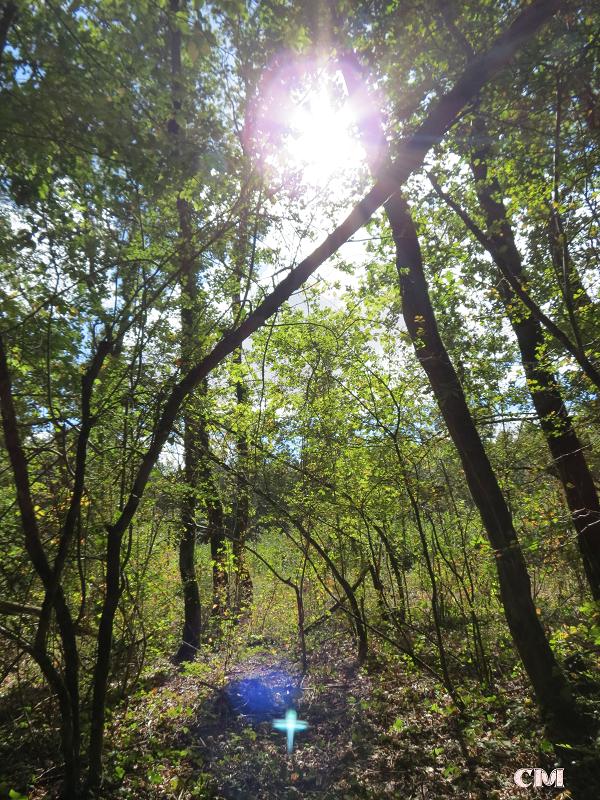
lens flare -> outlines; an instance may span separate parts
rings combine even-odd
[[[290,57],[277,61],[265,74],[254,116],[254,126],[252,131],[253,149],[272,181],[290,184],[296,181],[306,186],[320,188],[325,187],[337,178],[348,178],[360,168],[364,157],[355,126],[356,115],[340,73],[335,64],[319,58]]]
[[[298,720],[297,713],[294,708],[289,708],[286,713],[285,719],[277,719],[273,721],[273,727],[278,731],[286,733],[287,741],[287,751],[289,755],[293,752],[294,738],[296,732],[305,731],[308,727],[308,723],[302,720]]]

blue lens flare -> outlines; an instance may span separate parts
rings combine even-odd
[[[273,721],[273,727],[280,732],[286,733],[287,737],[287,750],[288,754],[292,754],[294,743],[294,736],[296,732],[305,731],[308,727],[308,722],[297,719],[297,713],[294,708],[289,708],[286,713],[285,719],[277,719]]]
[[[274,670],[259,677],[248,677],[231,681],[226,690],[228,700],[231,708],[235,713],[249,717],[254,722],[267,721],[281,715],[297,701],[301,694],[297,679],[282,670]]]

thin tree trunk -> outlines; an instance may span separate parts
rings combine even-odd
[[[440,608],[437,580],[435,574],[424,529],[418,504],[405,477],[405,486],[413,513],[422,548],[431,587],[431,604],[441,669],[445,687],[457,706],[462,709],[464,705],[457,694],[452,680],[450,676],[447,663],[446,652],[441,629]]]
[[[385,525],[378,525],[374,523],[373,526],[378,534],[384,546],[397,586],[399,598],[399,606],[395,609],[398,623],[404,623],[406,620],[407,599],[405,589],[405,581],[403,578],[403,570],[402,570],[394,548],[389,537],[385,531]]]
[[[181,503],[181,516],[183,531],[179,544],[179,566],[184,602],[184,617],[181,643],[175,657],[176,662],[194,660],[199,647],[202,626],[200,594],[195,568],[197,491],[197,463],[199,456],[195,435],[199,420],[193,418],[193,412],[188,411],[184,416],[184,457],[185,493]]]
[[[298,622],[298,631],[301,660],[302,674],[305,674],[307,670],[307,655],[305,633],[305,616],[303,596],[303,586],[302,586],[304,578],[302,574],[300,585],[293,585],[296,598]]]
[[[250,498],[247,484],[238,477],[236,488],[236,511],[234,517],[234,529],[233,550],[235,573],[235,610],[237,615],[244,616],[252,606],[253,592],[253,585],[251,576],[246,564],[244,553],[244,548],[249,526],[249,504]],[[236,440],[237,448],[238,471],[246,477],[248,473],[248,458],[249,454],[248,439],[245,429],[244,411],[247,404],[247,391],[244,380],[240,377],[236,382],[236,401],[242,417],[238,422],[241,428]],[[242,348],[240,347],[234,355],[234,363],[241,368],[242,360]]]
[[[102,757],[105,722],[105,707],[113,634],[113,623],[121,592],[120,569],[120,556],[123,532],[113,526],[108,529],[106,561],[106,593],[100,620],[97,641],[97,654],[92,683],[93,689],[89,752],[88,784],[92,790],[100,786],[102,779]]]
[[[217,481],[211,467],[212,455],[204,408],[208,387],[206,379],[201,382],[198,393],[201,402],[198,406],[199,422],[195,431],[195,456],[197,492],[203,506],[207,521],[206,532],[204,540],[209,542],[211,555],[213,596],[210,616],[216,621],[225,615],[230,605],[227,559],[228,538],[225,525],[225,516]]]
[[[250,499],[247,481],[249,454],[247,428],[248,390],[242,373],[243,365],[243,347],[240,345],[233,354],[233,361],[236,372],[235,393],[238,414],[236,443],[237,453],[236,503],[234,517],[233,550],[235,577],[235,612],[238,617],[242,616],[251,608],[253,595],[252,579],[245,562],[244,548],[249,526]],[[235,285],[232,301],[232,314],[239,323],[244,313],[244,304],[243,287],[245,277],[247,282],[252,273],[257,230],[255,228],[249,260],[248,257],[248,210],[244,209],[241,215],[239,225],[239,233],[234,261],[234,271]]]
[[[196,573],[195,560],[197,523],[196,519],[198,500],[198,474],[204,457],[200,443],[205,437],[204,402],[204,391],[198,391],[188,399],[183,414],[183,429],[185,489],[181,504],[182,535],[179,542],[179,565],[184,601],[184,616],[181,643],[174,659],[179,662],[194,659],[199,647],[202,623],[200,594]],[[187,369],[191,363],[198,338],[198,314],[197,269],[193,253],[191,208],[187,201],[179,198],[177,204],[180,237],[181,305],[182,362]]]
[[[591,306],[591,300],[570,257],[569,246],[560,209],[561,198],[560,185],[562,140],[563,98],[563,87],[560,73],[557,69],[556,80],[556,104],[553,161],[553,185],[549,219],[548,224],[548,233],[552,262],[563,297],[574,335],[581,347],[581,341],[578,322],[574,311],[583,309]]]
[[[318,627],[329,620],[334,613],[343,608],[348,599],[347,596],[334,602],[323,615],[307,625],[304,630],[305,635],[311,632]],[[361,572],[350,588],[355,593],[369,573],[369,568],[365,567]]]
[[[211,615],[215,621],[225,617],[230,605],[229,584],[229,578],[227,566],[227,546],[228,542],[226,534],[223,511],[216,484],[207,463],[204,484],[207,494],[205,504],[207,512],[212,566],[213,588],[213,602]]]
[[[192,395],[184,407],[183,416],[184,470],[185,486],[180,508],[182,528],[182,534],[179,543],[179,566],[184,602],[184,611],[181,643],[175,656],[177,662],[193,660],[199,648],[202,622],[200,596],[195,565],[198,461],[201,457],[198,441],[203,423],[203,411],[198,408],[197,396]],[[178,266],[180,270],[181,308],[181,359],[183,369],[187,370],[191,365],[198,343],[198,302],[197,279],[198,268],[193,245],[192,208],[188,200],[179,197],[176,203],[179,228]],[[168,123],[168,132],[171,138],[173,167],[181,172],[182,183],[186,172],[184,164],[184,136],[177,119],[182,107],[181,99],[182,91],[181,32],[176,23],[172,21],[169,32],[172,85],[171,89],[173,113]],[[187,4],[178,0],[170,0],[170,11],[173,17]]]
[[[459,603],[465,624],[468,620],[462,602],[462,595],[466,599],[473,637],[473,662],[482,681],[487,684],[488,688],[492,689],[492,681],[491,674],[485,653],[479,620],[476,613],[476,608],[474,600],[474,589],[472,583],[469,589],[452,555],[447,555],[441,545],[436,526],[432,514],[426,511],[425,515],[432,530],[433,538],[440,556],[453,575],[459,586]],[[463,559],[465,566],[468,560],[467,553],[463,552]],[[446,541],[451,552],[452,544],[446,535]],[[460,520],[456,522],[460,527]],[[442,530],[446,533],[442,523]],[[461,538],[464,544],[464,537]]]
[[[379,566],[374,561],[369,564],[369,572],[371,576],[371,582],[376,593],[379,615],[383,621],[389,621],[389,612],[385,597],[385,588],[381,578]]]
[[[192,660],[198,651],[202,627],[201,604],[195,562],[198,498],[202,496],[207,515],[213,565],[213,613],[222,613],[226,597],[227,574],[223,567],[225,537],[223,515],[208,461],[209,440],[205,415],[206,381],[202,381],[198,392],[190,397],[183,410],[185,491],[181,506],[182,535],[179,544],[179,565],[184,601],[184,614],[181,644],[175,656],[176,661]],[[179,196],[177,200],[177,213],[179,228],[179,241],[178,256],[181,279],[181,355],[182,367],[186,372],[194,362],[200,336],[197,280],[199,268],[193,240],[193,210],[189,201]],[[182,107],[181,30],[173,23],[169,33],[171,63],[173,115],[168,124],[168,131],[172,140],[174,166],[181,171],[183,182],[185,174],[184,134],[177,120]],[[175,15],[186,6],[185,0],[170,0],[170,12]]]

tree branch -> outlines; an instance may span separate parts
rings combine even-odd
[[[403,141],[397,149],[395,161],[385,175],[381,177],[338,227],[273,290],[254,311],[233,331],[221,339],[209,354],[194,366],[172,389],[155,428],[153,438],[139,466],[130,495],[119,517],[109,528],[121,537],[136,512],[152,470],[169,435],[184,400],[214,368],[266,322],[312,274],[322,264],[370,219],[374,212],[394,194],[413,172],[420,167],[428,150],[440,141],[464,107],[496,72],[508,63],[515,53],[561,6],[560,0],[534,0],[495,41],[489,50],[473,59],[450,91],[440,99],[414,134]]]
[[[521,282],[507,266],[503,257],[501,246],[497,246],[491,237],[484,233],[481,229],[465,210],[442,189],[434,176],[428,174],[429,179],[437,195],[456,213],[467,228],[482,246],[492,257],[502,275],[516,295],[539,323],[572,355],[588,378],[600,389],[600,371],[594,366],[586,355],[554,321],[547,316],[524,288]]]

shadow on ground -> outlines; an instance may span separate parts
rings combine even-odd
[[[258,654],[231,675],[224,689],[214,692],[198,708],[186,745],[192,745],[202,760],[207,776],[207,787],[213,797],[222,800],[275,800],[300,797],[331,798],[344,796],[333,788],[345,771],[348,761],[357,757],[352,738],[356,727],[349,701],[357,702],[357,682],[366,683],[366,679],[358,677],[351,663],[333,680],[316,681],[314,675],[303,679],[286,663],[275,663],[266,654]],[[308,731],[298,734],[294,753],[288,757],[286,750],[286,736],[273,729],[272,720],[286,716],[284,711],[293,706],[300,717],[309,723]]]

